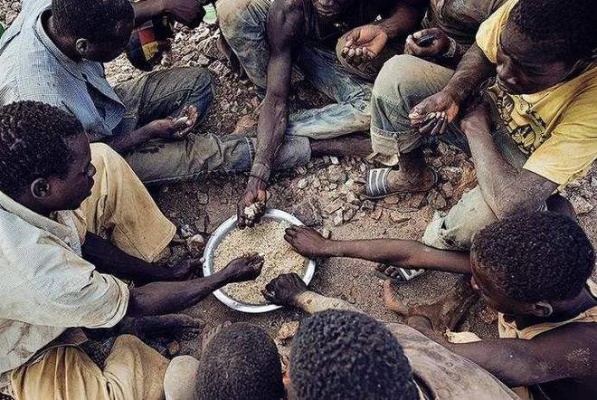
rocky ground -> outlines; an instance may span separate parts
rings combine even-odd
[[[378,202],[362,200],[354,190],[362,181],[368,166],[363,160],[326,158],[313,160],[309,165],[274,175],[269,206],[284,210],[337,239],[387,237],[418,239],[435,213],[443,213],[475,184],[473,165],[465,155],[448,146],[442,144],[428,152],[429,161],[440,171],[441,180],[437,187],[427,194],[393,196]],[[173,66],[204,66],[212,73],[216,87],[216,99],[209,115],[197,133],[230,134],[241,119],[245,123],[256,120],[259,103],[255,87],[247,80],[238,79],[214,44],[219,33],[216,26],[205,24],[194,30],[179,29],[173,42],[173,51],[163,62],[161,68]],[[235,212],[235,205],[246,184],[246,175],[212,175],[199,182],[178,184],[152,189],[152,194],[167,216],[180,227],[184,237],[201,233],[207,235]],[[381,282],[373,271],[374,264],[346,259],[320,261],[311,288],[326,295],[340,297],[378,318],[394,322],[398,318],[383,306],[381,295]],[[284,331],[292,328],[288,323],[300,320],[301,312],[285,310],[259,315],[244,314],[231,310],[211,296],[198,305],[188,310],[187,314],[203,319],[209,328],[225,321],[247,321],[263,327],[274,336],[284,324]],[[588,177],[571,185],[565,194],[573,203],[580,216],[581,223],[597,245],[597,209],[597,172],[594,168]],[[430,302],[450,289],[457,277],[443,273],[429,273],[395,289],[397,297],[408,303]],[[478,302],[469,313],[460,328],[475,331],[484,338],[496,335],[495,314]],[[293,81],[292,103],[296,109],[323,105],[330,100],[317,93],[298,74]],[[122,82],[140,75],[123,56],[106,66],[107,74],[112,83]],[[177,341],[163,340],[154,344],[162,351],[171,355],[186,353],[197,355],[198,340]],[[11,22],[18,11],[19,2],[0,1],[0,23]],[[189,253],[184,245],[172,248],[172,259],[185,256]]]

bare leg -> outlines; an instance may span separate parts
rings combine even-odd
[[[360,133],[356,133],[331,139],[311,140],[311,151],[313,157],[320,157],[325,155],[330,156],[342,156],[365,157],[371,154],[372,152],[370,140],[366,135]]]

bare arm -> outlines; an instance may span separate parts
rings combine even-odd
[[[210,276],[181,282],[159,282],[151,283],[141,287],[131,289],[127,316],[157,315],[177,312],[194,305],[214,291],[230,283],[255,279],[260,273],[263,265],[263,259],[259,256],[253,255],[231,261],[226,268]]]
[[[528,170],[517,170],[506,161],[493,141],[488,115],[485,107],[481,105],[476,108],[462,120],[462,128],[466,136],[473,156],[478,182],[485,200],[499,219],[503,219],[518,213],[537,211],[557,188],[557,184]]]
[[[145,0],[132,3],[135,15],[135,26],[139,26],[151,18],[164,14],[171,15],[177,21],[188,26],[196,26],[200,21],[201,15],[201,2],[194,0]]]
[[[389,39],[399,36],[405,36],[413,31],[418,27],[425,12],[428,2],[425,0],[409,0],[398,2],[389,16],[376,23],[387,35]]]
[[[447,272],[462,273],[470,273],[470,263],[468,253],[452,251],[444,251],[432,248],[417,241],[392,239],[348,240],[347,241],[326,239],[313,229],[305,227],[291,227],[286,230],[285,240],[289,242],[297,252],[308,257],[348,257],[395,265],[407,268],[423,268]]]
[[[292,48],[301,38],[303,16],[302,3],[292,0],[280,0],[273,3],[268,14],[267,27],[270,54],[267,72],[267,84],[266,95],[261,107],[257,130],[257,143],[255,157],[245,192],[237,206],[238,226],[242,228],[246,225],[251,226],[258,221],[260,214],[255,219],[246,217],[244,208],[258,202],[265,203],[266,198],[265,191],[275,157],[281,145],[286,131],[288,119],[288,99],[290,88],[292,68]]]

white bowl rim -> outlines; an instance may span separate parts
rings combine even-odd
[[[204,252],[203,275],[206,277],[212,275],[213,271],[213,258],[216,247],[229,231],[233,230],[236,226],[237,217],[234,215],[219,225],[217,229],[212,234],[207,244]],[[235,310],[248,313],[262,313],[272,311],[282,307],[273,304],[261,305],[255,305],[238,301],[230,297],[223,290],[219,289],[213,292],[213,293],[218,300],[229,307]],[[268,208],[262,218],[285,221],[292,225],[305,226],[299,219],[288,213],[278,209]],[[315,260],[308,259],[306,270],[302,279],[307,286],[312,280],[315,270]]]

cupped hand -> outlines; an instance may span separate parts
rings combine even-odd
[[[308,290],[307,286],[299,276],[295,273],[289,273],[280,275],[272,280],[267,284],[262,292],[263,295],[268,302],[278,305],[285,306],[290,306],[294,305],[297,296]]]
[[[170,117],[153,121],[147,124],[144,128],[148,130],[148,137],[151,139],[159,138],[164,139],[182,139],[190,132],[197,122],[198,116],[197,110],[194,106],[186,105],[183,109],[178,117],[174,118]]]
[[[370,24],[355,28],[348,33],[346,42],[341,52],[341,56],[351,65],[356,66],[369,61],[379,56],[388,41],[388,37],[385,31],[378,25]]]
[[[311,228],[303,226],[293,226],[286,229],[284,239],[300,254],[308,258],[325,257],[329,256],[328,248],[331,240],[325,238],[315,230]]]
[[[429,134],[433,135],[446,133],[447,125],[455,119],[459,111],[460,107],[455,97],[449,92],[443,90],[435,94],[426,98],[412,109],[409,115],[411,126],[417,128],[421,134]]]
[[[243,229],[246,227],[252,227],[259,222],[261,218],[264,214],[266,209],[267,194],[265,182],[261,179],[250,177],[247,186],[243,195],[237,204],[237,224],[238,228]]]
[[[258,254],[254,253],[255,254],[245,255],[239,258],[232,260],[222,271],[226,273],[228,283],[238,282],[242,282],[256,279],[260,275],[264,262],[264,258]]]
[[[445,53],[449,49],[450,43],[448,36],[444,32],[444,31],[438,28],[431,28],[415,32],[407,37],[405,45],[404,53],[418,57],[436,57]],[[433,39],[431,43],[425,46],[419,45],[419,40],[425,36],[433,36]]]
[[[201,22],[205,14],[200,1],[194,0],[163,0],[166,12],[175,20],[180,23],[191,28],[197,27]]]

